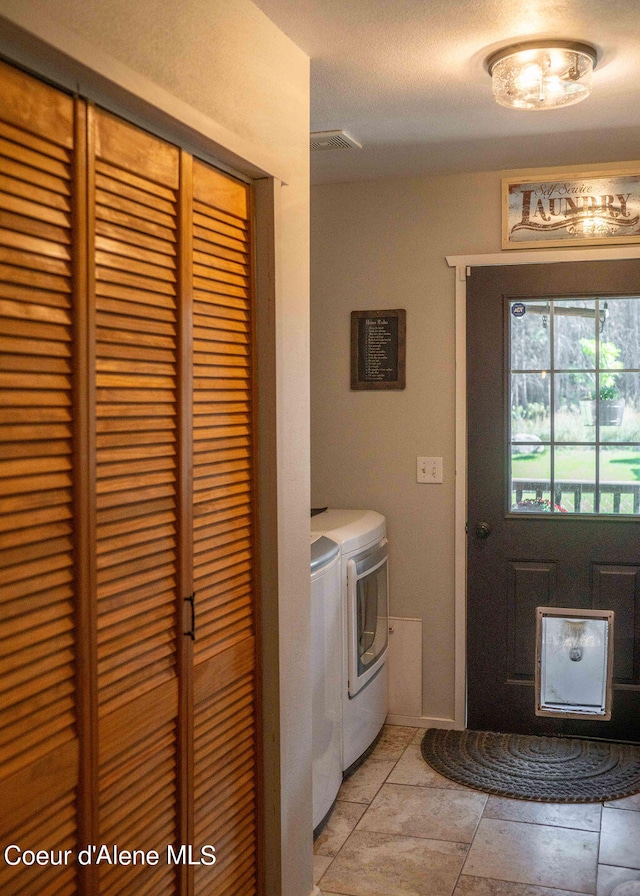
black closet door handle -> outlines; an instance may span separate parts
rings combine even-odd
[[[189,602],[191,606],[191,629],[184,634],[192,638],[191,639],[195,641],[196,637],[196,631],[195,608],[195,591],[193,594],[185,598],[185,602]]]

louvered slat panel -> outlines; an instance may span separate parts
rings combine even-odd
[[[255,677],[254,637],[255,625],[255,590],[253,510],[252,308],[248,188],[198,162],[194,163],[193,262],[193,408],[194,426],[193,535],[194,581],[197,611],[197,638],[194,645],[195,670],[194,735],[194,833],[196,844],[215,844],[217,860],[214,866],[196,866],[195,894],[240,892],[245,896],[257,892]]]
[[[177,151],[108,115],[97,113],[98,150],[112,155],[96,159],[96,408],[97,441],[98,657],[101,713],[109,712],[131,698],[172,679],[175,674],[177,511],[176,385],[177,381]],[[143,152],[154,153],[157,146],[165,169],[143,159]],[[159,528],[156,513],[157,501],[167,502],[163,526]],[[170,175],[164,184],[153,179],[154,173]],[[121,213],[116,226],[109,219],[113,209]],[[130,162],[140,154],[139,164],[133,169]],[[158,235],[156,217],[162,221],[162,233]],[[144,589],[145,599],[141,600],[139,590]]]
[[[0,788],[4,796],[0,838],[4,842],[55,850],[76,849],[76,788],[78,783],[75,681],[76,677],[73,459],[74,441],[72,257],[73,100],[0,62],[0,79],[3,101],[0,111],[0,490]],[[1,862],[0,891],[8,896],[35,892],[57,896],[75,891],[75,868],[73,864],[35,868]]]
[[[18,896],[33,893],[39,896],[75,896],[77,889],[76,874],[75,821],[76,807],[74,797],[67,796],[44,806],[23,824],[15,827],[11,832],[10,839],[3,838],[3,846],[8,843],[20,845],[22,849],[33,848],[46,848],[55,863],[45,866],[34,866],[17,865],[9,867],[2,885],[2,893]]]
[[[104,112],[95,111],[95,250],[96,542],[100,843],[117,844],[123,849],[164,850],[177,836],[178,715],[177,682],[179,509],[178,394],[178,150]],[[174,894],[177,873],[162,856],[158,866],[101,864],[97,871],[99,893],[105,896],[126,893]]]
[[[155,892],[147,888],[153,884],[157,893],[174,893],[175,869],[166,863],[166,845],[176,841],[177,768],[176,744],[177,706],[177,684],[175,680],[170,686],[157,688],[129,702],[100,720],[100,753],[99,786],[100,817],[99,842],[127,849],[155,850],[161,854],[159,865],[111,865],[106,862],[98,865],[100,894],[115,896],[124,893]]]
[[[197,702],[194,752],[198,758],[195,799],[195,842],[216,844],[217,861],[214,866],[201,866],[196,869],[196,893],[206,893],[209,885],[222,894],[228,885],[238,883],[244,868],[251,872],[246,878],[246,895],[256,892],[256,869],[255,865],[256,831],[255,822],[254,687],[253,673],[236,679],[234,686],[217,693],[210,699]]]
[[[246,588],[241,592],[234,586],[234,597],[241,613],[229,624],[229,613],[220,613],[219,589],[230,583],[239,573],[251,569],[252,555],[251,505],[252,496],[251,389],[251,309],[249,241],[245,187],[196,162],[194,169],[194,373],[194,548],[195,556],[194,581],[198,605],[198,627],[208,635],[196,641],[196,662],[252,633],[251,574],[246,577]],[[239,511],[248,520],[244,540],[220,538],[217,529],[212,530],[211,512],[219,512],[219,503],[231,496],[237,497],[237,506],[220,517],[223,527]],[[226,364],[226,354],[231,344],[240,348],[243,364]],[[216,356],[216,371],[212,376],[210,359]]]
[[[157,850],[161,857],[157,867],[145,864],[134,866],[104,864],[100,866],[101,893],[118,895],[124,892],[139,892],[153,880],[158,893],[163,886],[169,893],[175,880],[175,871],[166,863],[166,844],[174,842],[175,834],[173,815],[176,798],[175,788],[168,788],[165,783],[176,778],[175,741],[175,722],[171,720],[163,726],[157,728],[151,736],[144,735],[142,742],[133,744],[128,751],[117,752],[117,759],[102,768],[103,786],[101,797],[104,808],[101,821],[101,843],[117,844],[123,849]]]

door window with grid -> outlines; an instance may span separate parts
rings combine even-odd
[[[601,298],[562,298],[509,301],[508,310],[510,422],[509,430],[510,464],[509,512],[640,516],[640,296]]]

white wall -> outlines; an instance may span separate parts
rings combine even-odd
[[[211,160],[222,161],[251,176],[276,178],[260,182],[259,198],[260,231],[271,248],[260,257],[260,320],[273,333],[275,344],[262,361],[266,402],[276,411],[275,427],[266,434],[264,475],[278,474],[278,481],[264,501],[267,530],[263,532],[262,546],[269,574],[263,591],[266,656],[265,695],[268,706],[265,735],[267,840],[265,853],[269,896],[308,896],[312,889],[311,742],[311,694],[308,663],[310,636],[308,519],[309,472],[309,365],[308,361],[309,183],[308,150],[309,116],[309,60],[248,0],[134,0],[0,0],[0,53],[144,125]]]
[[[312,324],[311,333],[312,505],[377,509],[387,516],[390,543],[391,615],[423,619],[423,720],[454,720],[454,653],[455,319],[455,272],[447,266],[445,255],[493,252],[500,250],[500,173],[327,185],[312,188]],[[405,308],[407,313],[407,385],[404,391],[350,391],[350,311],[355,310]],[[443,456],[444,484],[416,484],[416,456]]]

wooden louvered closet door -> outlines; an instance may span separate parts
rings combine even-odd
[[[90,236],[95,248],[93,271],[95,355],[95,487],[97,703],[98,745],[96,779],[99,842],[162,852],[162,862],[154,868],[100,865],[97,893],[120,896],[126,883],[131,893],[161,896],[175,892],[175,868],[166,863],[166,845],[179,840],[177,792],[179,760],[178,673],[180,584],[178,565],[180,526],[179,514],[178,335],[178,270],[179,150],[100,110],[90,109]]]
[[[254,496],[253,378],[252,373],[253,337],[250,246],[250,194],[247,187],[196,161],[193,167],[193,425],[194,510],[193,515],[194,582],[197,627],[194,645],[194,721],[195,842],[215,844],[219,858],[215,865],[196,867],[196,895],[249,896],[257,892],[256,867],[256,740]]]
[[[78,422],[73,380],[74,337],[74,266],[72,212],[75,198],[74,105],[70,98],[1,64],[2,100],[0,107],[0,756],[0,843],[76,850],[79,743],[75,683],[80,659],[75,634],[79,594],[73,543],[74,494],[74,425]],[[38,896],[58,896],[75,893],[76,866],[38,868]],[[3,895],[35,893],[33,869],[0,863],[0,891]]]
[[[249,187],[136,127],[0,64],[0,482],[0,743],[1,841],[30,849],[69,849],[73,859],[63,866],[0,865],[1,896],[251,896],[258,893],[256,612],[254,518],[253,342]],[[87,844],[160,852],[157,866],[101,863],[80,868],[74,858]],[[183,865],[167,862],[167,846],[191,845]],[[197,864],[202,846],[215,847],[216,864]]]

